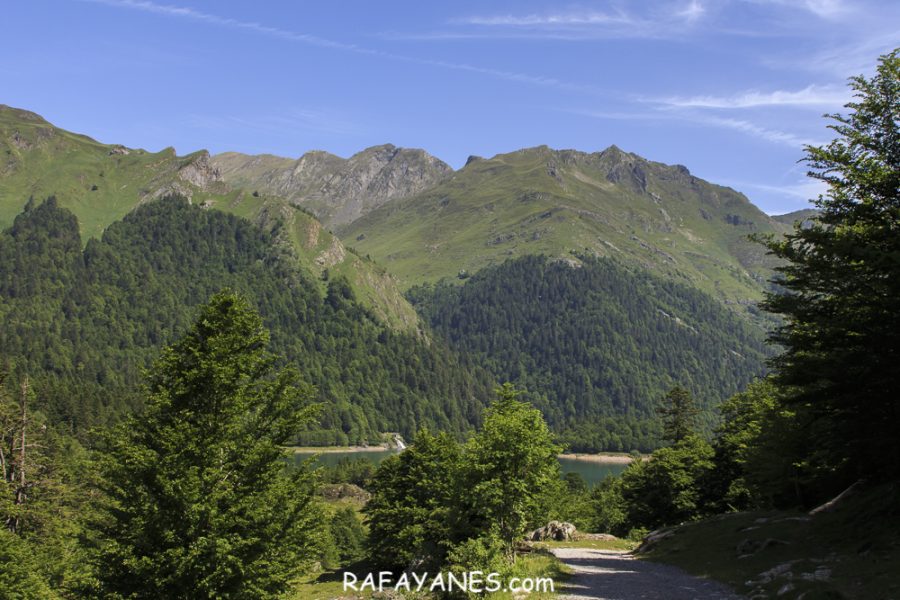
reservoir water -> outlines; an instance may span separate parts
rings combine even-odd
[[[563,474],[570,472],[579,474],[589,486],[593,486],[609,476],[621,473],[627,465],[616,463],[606,463],[562,457],[559,460]],[[311,452],[298,452],[293,455],[295,463],[314,457],[314,465],[319,466],[334,466],[341,460],[346,458],[355,459],[363,458],[378,464],[386,458],[399,452],[395,450],[378,450],[376,451],[348,451],[315,453]]]

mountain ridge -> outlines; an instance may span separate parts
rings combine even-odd
[[[687,167],[653,162],[614,146],[592,153],[537,146],[470,162],[438,185],[416,195],[386,203],[348,225],[337,228],[337,233],[396,273],[405,287],[444,278],[464,277],[484,267],[530,253],[568,258],[572,251],[623,258],[651,271],[693,284],[730,304],[749,305],[760,299],[774,264],[761,247],[747,239],[751,233],[780,233],[787,226],[770,217],[735,190],[707,182],[691,174]]]
[[[238,187],[256,190],[280,196],[291,202],[309,209],[328,226],[348,223],[395,197],[404,197],[420,192],[453,172],[450,166],[421,149],[401,148],[388,143],[364,149],[345,159],[321,150],[310,151],[295,160],[269,155],[247,155],[235,152],[226,152],[213,157],[212,162],[221,172],[225,180]]]
[[[420,324],[415,312],[402,296],[390,274],[384,269],[346,249],[338,239],[316,222],[314,217],[276,197],[237,189],[225,182],[206,149],[179,157],[171,146],[156,153],[117,144],[103,144],[87,136],[58,128],[37,113],[0,104],[0,156],[6,157],[0,164],[0,228],[9,227],[31,197],[39,201],[54,195],[62,207],[72,211],[77,218],[83,242],[100,238],[107,227],[128,215],[138,206],[165,196],[179,195],[204,208],[220,210],[242,217],[267,230],[277,229],[280,243],[314,274],[321,275],[327,270],[347,277],[362,302],[387,323],[400,330],[420,330]]]

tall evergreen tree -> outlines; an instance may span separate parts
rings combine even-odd
[[[827,467],[839,477],[893,477],[900,475],[900,444],[896,434],[900,419],[900,204],[900,49],[880,58],[875,76],[868,78],[860,76],[849,80],[856,100],[847,104],[849,115],[829,115],[836,138],[826,146],[805,148],[810,176],[827,184],[829,190],[815,202],[820,211],[818,218],[797,227],[782,240],[767,240],[769,250],[787,263],[779,269],[781,291],[769,295],[764,307],[785,317],[785,323],[773,338],[786,349],[774,362],[778,382],[786,392],[786,402],[799,412],[816,438],[816,447],[826,450]]]
[[[110,500],[98,573],[106,592],[126,598],[268,598],[277,596],[314,555],[321,515],[314,499],[314,480],[307,470],[285,471],[282,446],[311,416],[310,389],[298,381],[295,371],[274,369],[275,358],[267,350],[268,332],[246,301],[232,293],[222,291],[209,301],[186,336],[164,350],[150,374],[145,414],[133,417],[115,431],[103,462]]]
[[[696,418],[699,412],[689,391],[680,386],[674,386],[666,395],[661,406],[657,410],[663,420],[663,439],[673,444],[681,441],[694,432]]]

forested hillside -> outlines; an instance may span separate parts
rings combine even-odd
[[[485,365],[500,381],[512,381],[529,392],[528,398],[541,409],[553,428],[576,450],[646,450],[658,445],[660,432],[655,410],[666,391],[677,383],[690,389],[705,409],[705,422],[712,423],[714,406],[764,372],[765,355],[764,332],[748,324],[706,293],[632,269],[614,260],[579,256],[566,261],[528,255],[481,271],[459,286],[444,284],[415,287],[407,294],[430,325],[457,349]]]
[[[243,219],[214,210],[204,210],[176,197],[145,204],[106,228],[101,239],[91,239],[83,246],[76,217],[52,199],[39,204],[31,202],[0,239],[0,354],[37,380],[38,396],[52,421],[67,423],[75,433],[116,420],[123,411],[139,408],[137,389],[142,371],[161,348],[186,329],[198,305],[226,286],[250,297],[272,331],[272,346],[318,388],[318,400],[325,404],[320,429],[306,432],[297,442],[317,444],[342,444],[376,440],[381,431],[399,431],[406,435],[423,426],[459,432],[474,424],[492,385],[491,377],[471,364],[465,364],[444,346],[417,335],[393,331],[359,303],[345,277],[332,276],[324,286],[286,256],[270,234]]]

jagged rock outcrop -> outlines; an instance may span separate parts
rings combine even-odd
[[[209,153],[204,150],[192,155],[190,160],[179,169],[177,175],[178,178],[199,188],[204,189],[208,188],[211,184],[221,182],[220,170],[211,164]]]
[[[346,159],[321,151],[308,152],[295,161],[270,155],[250,156],[237,153],[226,153],[212,157],[212,165],[220,170],[221,176],[226,182],[249,190],[260,191],[280,196],[309,209],[328,226],[335,226],[351,222],[390,200],[414,195],[438,183],[453,172],[449,165],[419,149],[399,148],[390,144],[368,148]]]

